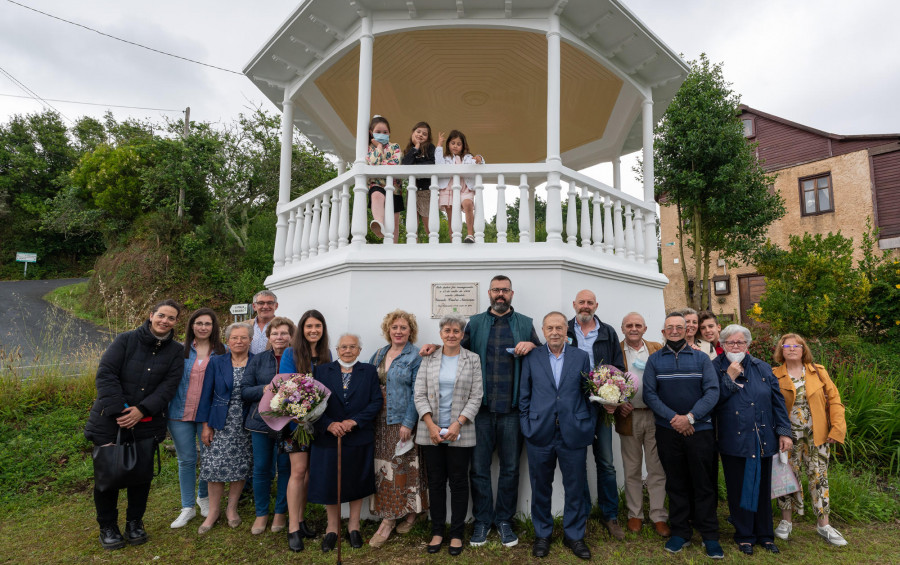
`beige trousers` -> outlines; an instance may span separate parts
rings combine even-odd
[[[647,470],[646,482],[649,495],[649,515],[652,522],[665,522],[668,518],[668,513],[665,507],[665,475],[658,456],[655,435],[655,423],[652,411],[635,409],[632,414],[632,436],[619,435],[625,480],[625,493],[628,518],[638,518],[643,520],[642,503],[643,499],[642,460]]]

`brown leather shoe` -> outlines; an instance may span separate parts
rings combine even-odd
[[[625,540],[625,532],[617,522],[617,521],[613,519],[602,523],[611,536],[620,541]]]
[[[642,520],[638,518],[629,518],[627,525],[627,529],[631,532],[636,533],[640,531],[642,526]]]
[[[657,534],[662,537],[667,538],[671,536],[671,531],[668,525],[664,521],[654,522],[654,528]]]

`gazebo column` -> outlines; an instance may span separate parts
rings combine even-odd
[[[371,98],[373,67],[373,52],[374,40],[371,16],[363,16],[361,20],[360,33],[360,52],[358,86],[358,98],[356,140],[356,154],[354,164],[355,177],[353,211],[351,221],[352,246],[360,247],[364,244],[367,230],[367,179],[362,170],[366,163],[366,156],[368,149],[368,129],[371,106]]]
[[[278,205],[283,206],[290,202],[293,129],[293,102],[289,99],[288,89],[285,87],[281,125],[281,146],[279,180],[279,190]],[[274,265],[276,269],[284,266],[286,249],[288,238],[288,212],[280,212],[277,214],[275,248],[274,253]]]
[[[559,170],[561,166],[560,147],[561,53],[559,23],[559,15],[552,12],[549,16],[549,25],[547,35],[548,60],[547,91],[547,154],[546,161],[549,166],[546,188],[547,194],[546,226],[548,243],[562,243],[561,179]],[[534,224],[531,229],[536,232]]]
[[[642,113],[643,168],[644,201],[651,207],[644,218],[644,228],[645,232],[644,241],[644,262],[649,263],[656,263],[658,255],[656,227],[655,200],[655,188],[653,142],[653,126],[654,126],[652,97],[648,96],[643,102]]]

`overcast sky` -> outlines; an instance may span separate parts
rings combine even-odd
[[[724,62],[724,73],[746,105],[816,128],[839,134],[900,133],[900,116],[896,101],[900,86],[896,28],[900,18],[900,2],[885,0],[796,0],[759,0],[752,2],[713,0],[624,0],[629,9],[669,46],[690,61],[705,51],[713,62]],[[166,57],[128,45],[0,0],[0,66],[43,98],[170,109],[177,112],[112,109],[117,118],[167,116],[177,119],[185,106],[190,106],[193,121],[228,121],[255,104],[274,109],[248,78]],[[298,1],[156,0],[151,2],[99,0],[16,0],[20,3],[148,46],[237,71],[241,69],[296,6]],[[12,115],[41,111],[41,105],[29,99],[0,96],[0,118],[4,123]],[[106,108],[51,102],[64,116],[102,115]],[[0,95],[25,95],[14,83],[0,73]],[[623,177],[631,178],[632,157],[623,161]],[[600,179],[610,183],[606,168],[599,168]]]

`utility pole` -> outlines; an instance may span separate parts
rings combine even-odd
[[[179,193],[177,211],[177,216],[180,221],[183,217],[185,193],[184,183],[182,182],[179,188]],[[186,107],[184,112],[185,116],[184,120],[183,139],[186,141],[190,133],[190,107]]]

